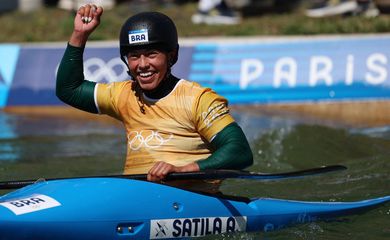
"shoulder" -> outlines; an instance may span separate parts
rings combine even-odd
[[[204,92],[211,91],[211,89],[206,87],[201,86],[200,84],[195,82],[184,79],[181,79],[177,85],[176,90],[182,92],[187,92],[191,94],[192,95],[196,95],[200,94]]]
[[[122,92],[123,89],[133,89],[135,85],[133,81],[124,81],[120,82],[104,83],[99,83],[97,84],[98,90],[98,94],[106,94],[113,95],[113,94]]]
[[[221,102],[227,105],[227,100],[222,96],[215,92],[213,89],[206,87],[203,86],[198,83],[190,81],[183,79],[181,79],[176,87],[175,91],[176,97],[185,97],[187,101],[192,100],[191,102],[194,104],[193,107],[200,107],[198,106],[204,107],[208,105],[212,104],[216,102]]]
[[[105,109],[109,109],[112,108],[118,104],[123,97],[127,99],[126,95],[127,96],[133,92],[134,85],[135,85],[133,81],[122,81],[124,82],[102,83],[98,83],[96,89],[95,94],[95,98],[96,104],[100,110],[100,112],[105,112],[104,108]]]
[[[129,95],[131,95],[134,84],[135,85],[133,81],[122,81],[124,82],[102,83],[97,84],[97,91],[95,92],[96,96],[95,101],[100,113],[107,114],[116,118],[119,118],[121,105],[129,100]]]

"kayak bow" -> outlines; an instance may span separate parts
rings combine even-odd
[[[37,183],[0,197],[0,237],[6,239],[59,239],[163,239],[197,237],[212,234],[241,231],[268,231],[282,228],[295,224],[323,220],[327,220],[346,215],[359,213],[390,201],[390,196],[355,202],[309,202],[262,198],[245,201],[235,200],[201,194],[155,183],[135,180],[112,178],[83,178],[79,179],[57,180]]]

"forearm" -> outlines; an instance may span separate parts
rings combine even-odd
[[[223,129],[215,138],[211,143],[215,149],[215,150],[211,156],[204,160],[201,160],[196,163],[199,165],[200,170],[211,169],[242,169],[247,167],[253,164],[253,155],[248,142],[245,135],[242,130],[237,123],[232,123]]]
[[[94,90],[96,83],[84,80],[83,67],[83,55],[84,47],[75,47],[68,44],[68,45],[61,62],[58,70],[56,84],[56,94],[59,99],[68,104],[79,109],[94,113],[98,112],[95,105],[94,96]]]
[[[83,47],[85,46],[88,39],[89,35],[88,33],[83,33],[76,30],[74,30],[71,35],[70,40],[69,38],[69,43],[71,46],[78,47]]]

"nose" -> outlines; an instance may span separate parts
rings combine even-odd
[[[143,68],[141,69],[147,68],[149,67],[149,63],[148,58],[144,55],[140,55],[139,62],[139,68]]]

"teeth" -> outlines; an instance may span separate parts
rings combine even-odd
[[[148,72],[144,73],[140,73],[139,75],[142,77],[148,77],[152,75],[152,73],[151,72]]]

